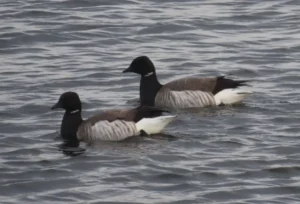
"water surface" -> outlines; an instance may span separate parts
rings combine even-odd
[[[1,203],[88,203],[187,204],[212,203],[216,204],[251,203],[300,203],[300,179],[300,110],[299,99],[300,95],[299,72],[300,47],[299,40],[300,2],[295,0],[272,0],[268,1],[238,0],[188,1],[178,0],[145,0],[95,1],[69,0],[41,1],[35,0],[15,1],[3,0],[0,4],[0,116],[0,195]],[[157,136],[150,138],[140,138],[118,143],[105,142],[92,146],[81,145],[86,151],[78,156],[69,156],[58,150],[57,146],[60,142],[57,137],[63,112],[49,110],[63,91],[77,91],[82,98],[85,117],[109,108],[132,107],[133,103],[129,101],[138,97],[138,75],[120,73],[130,64],[131,60],[140,55],[148,55],[156,65],[159,79],[162,83],[184,76],[209,76],[226,75],[232,78],[250,80],[255,93],[240,106],[207,108],[178,113],[179,119],[166,129],[165,133],[176,138]]]

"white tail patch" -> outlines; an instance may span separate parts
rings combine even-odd
[[[176,116],[158,116],[160,117],[150,118],[144,118],[137,122],[136,125],[137,131],[141,131],[142,130],[146,132],[148,134],[156,134],[161,132],[168,124],[174,120]]]
[[[249,94],[254,93],[250,90],[240,88],[236,88],[234,89],[225,89],[219,92],[214,96],[216,103],[216,105],[224,104],[226,105],[238,103],[245,99]]]

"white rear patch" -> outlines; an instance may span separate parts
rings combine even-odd
[[[144,118],[139,121],[136,123],[136,127],[137,131],[141,131],[142,130],[146,132],[148,134],[156,134],[161,132],[168,124],[174,120],[176,116],[158,116],[160,117],[150,118]]]
[[[246,97],[252,93],[254,93],[250,90],[240,88],[236,88],[234,89],[225,89],[219,92],[214,96],[216,103],[216,105],[224,104],[226,105],[238,103],[245,99]]]

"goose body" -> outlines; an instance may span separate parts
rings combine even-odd
[[[62,108],[66,110],[62,121],[61,130],[61,135],[64,140],[68,142],[79,143],[81,141],[89,143],[105,140],[114,141],[119,141],[132,136],[137,136],[142,133],[151,134],[155,134],[160,132],[176,117],[171,115],[165,116],[161,114],[165,111],[155,108],[139,106],[141,107],[126,110],[118,109],[108,110],[100,114],[95,115],[85,120],[82,119],[81,114],[81,103],[78,95],[73,92],[67,92],[62,94],[58,102],[51,109]]]
[[[241,81],[229,79],[222,76],[220,77],[209,77],[205,78],[197,77],[187,77],[175,80],[163,85],[158,82],[154,65],[150,59],[144,55],[133,60],[128,69],[127,69],[122,72],[133,72],[141,75],[140,88],[140,97],[141,105],[154,106],[165,108],[185,108],[196,107],[215,106],[223,104],[233,104],[241,102],[245,98],[252,92],[244,88],[246,81]]]
[[[167,125],[173,120],[175,116],[159,116],[162,111],[154,110],[147,108],[149,112],[154,111],[151,113],[156,112],[152,117],[142,116],[144,118],[135,118],[138,113],[139,109],[120,110],[116,110],[118,109],[107,111],[101,114],[96,115],[88,119],[81,124],[78,129],[77,134],[77,138],[81,141],[88,142],[88,143],[101,140],[112,141],[120,141],[132,136],[137,136],[141,134],[141,131],[144,131],[148,135],[160,133],[166,125]]]

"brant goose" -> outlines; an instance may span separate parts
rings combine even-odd
[[[61,108],[65,110],[60,131],[62,137],[66,143],[77,144],[81,141],[89,143],[101,140],[119,141],[132,136],[136,136],[142,134],[155,134],[161,132],[163,128],[169,124],[176,116],[162,116],[163,110],[153,107],[149,107],[141,106],[136,108],[125,110],[118,109],[108,110],[100,114],[92,116],[86,120],[83,120],[81,114],[81,102],[77,93],[73,92],[65,92],[60,96],[59,100],[51,109]]]
[[[224,76],[207,78],[193,77],[186,77],[172,81],[164,85],[160,84],[157,78],[154,65],[150,59],[146,56],[141,56],[134,59],[128,68],[123,71],[123,73],[128,72],[132,72],[141,75],[140,86],[140,99],[141,105],[150,106],[155,106],[163,108],[183,108],[196,107],[213,106],[231,104],[239,103],[247,96],[253,92],[242,88],[239,86],[245,86],[247,81],[226,79]]]

